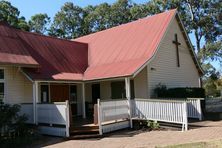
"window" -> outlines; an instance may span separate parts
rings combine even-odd
[[[3,80],[4,80],[4,70],[2,69],[0,69],[0,79]]]
[[[43,84],[41,86],[41,102],[44,103],[48,103],[49,101],[49,85]]]
[[[5,96],[5,81],[4,76],[5,78],[4,73],[4,69],[0,69],[0,101],[4,101],[3,100]]]

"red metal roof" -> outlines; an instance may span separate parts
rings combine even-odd
[[[54,80],[82,80],[83,74],[88,66],[88,48],[87,44],[60,39],[55,38],[36,34],[27,32],[20,31],[19,35],[24,41],[28,43],[30,48],[28,48],[28,50],[30,54],[41,66],[39,70],[38,71],[40,72],[34,72],[30,69],[25,71],[34,79],[43,80],[49,80],[47,79]]]
[[[24,70],[32,79],[39,80],[91,80],[109,78],[128,76],[132,75],[153,56],[171,20],[175,14],[177,10],[173,10],[159,14],[122,25],[75,39],[75,41],[70,41],[22,31],[0,24],[0,63],[9,63],[29,65],[39,65],[39,69],[28,68],[25,66]]]
[[[82,80],[83,74],[86,69],[88,65],[88,52],[87,48],[88,48],[87,44],[75,42],[67,40],[60,39],[22,31],[8,26],[4,24],[0,24],[0,64],[18,64],[22,66],[27,74],[33,79],[38,80]],[[30,68],[30,64],[32,66],[34,65],[39,67],[37,69]]]
[[[118,77],[129,76],[133,74],[137,69],[139,67],[145,63],[147,59],[143,58],[140,59],[132,60],[131,60],[114,63],[106,64],[101,65],[93,67],[94,66],[89,67],[84,74],[84,80],[91,80],[107,78],[113,78]]]
[[[14,29],[10,27],[9,28],[7,24],[1,22],[0,25],[0,63],[3,64],[14,64],[28,66],[38,66],[38,64],[29,53],[26,46],[24,44],[21,39],[19,39],[18,35],[12,30]]]
[[[75,39],[75,41],[83,42],[88,44],[88,62],[89,66],[86,71],[84,77],[85,80],[101,79],[105,78],[125,76],[131,75],[143,65],[147,61],[153,56],[172,18],[176,13],[176,9],[170,11],[162,13],[142,19],[125,24],[102,31],[85,36]]]

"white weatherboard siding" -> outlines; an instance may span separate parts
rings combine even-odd
[[[135,98],[148,98],[148,94],[147,89],[148,91],[147,82],[147,68],[145,68],[137,75],[136,76],[134,79],[134,84]]]
[[[153,96],[153,90],[156,86],[159,83],[164,84],[168,87],[199,87],[199,75],[196,67],[189,51],[189,49],[186,43],[180,28],[176,19],[175,17],[172,21],[171,25],[170,25],[165,37],[164,37],[156,54],[154,58],[149,64],[147,68],[148,70],[148,84],[149,88],[148,92],[151,92],[150,96]],[[179,47],[180,67],[177,67],[176,45],[171,42],[176,39],[175,38],[175,33],[177,33],[178,37],[178,39],[181,44]],[[156,69],[151,71],[151,67]]]
[[[5,69],[5,97],[4,101],[7,103],[13,104],[22,103],[32,103],[32,82],[27,79],[19,70],[18,67],[6,66]]]

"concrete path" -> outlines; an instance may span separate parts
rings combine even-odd
[[[222,121],[205,121],[200,124],[204,127],[200,127],[185,132],[177,131],[155,131],[139,133],[134,131],[123,131],[114,133],[111,135],[107,137],[99,139],[81,140],[73,140],[61,142],[51,145],[46,146],[46,147],[51,148],[139,148],[143,147],[152,148],[156,146],[160,146],[176,144],[205,141],[216,140],[222,139]]]

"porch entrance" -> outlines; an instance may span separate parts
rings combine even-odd
[[[69,100],[71,109],[71,112],[72,116],[77,116],[77,86],[73,84],[62,84],[52,83],[50,84],[41,84],[41,102],[45,103],[52,102],[66,102],[64,101]]]

